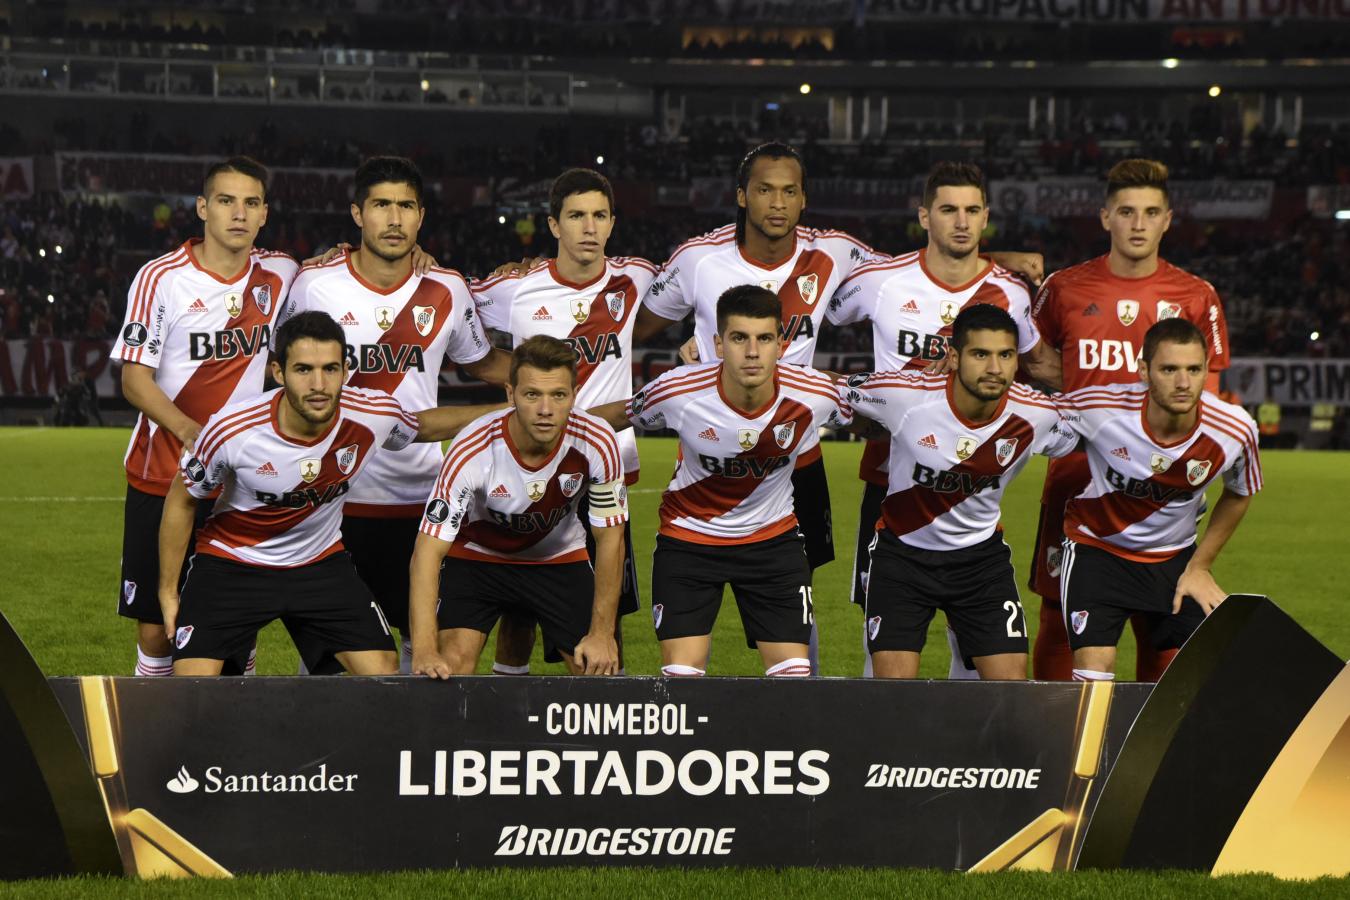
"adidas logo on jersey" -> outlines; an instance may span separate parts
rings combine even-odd
[[[917,314],[921,311],[913,298],[906,302],[900,309],[901,313],[912,314]]]
[[[700,439],[712,441],[721,441],[713,427],[710,426],[698,435]]]
[[[201,298],[197,298],[188,307],[187,312],[192,313],[206,313],[208,308]]]
[[[277,477],[278,473],[276,469],[271,461],[268,461],[254,471],[258,476]]]
[[[1111,450],[1111,455],[1128,461],[1130,458],[1127,448],[1123,446]]]
[[[489,496],[496,499],[507,499],[511,497],[510,491],[506,488],[504,484],[500,484],[492,490]]]
[[[349,310],[339,321],[339,324],[345,327],[348,326],[355,326],[359,325],[359,321],[355,317]]]
[[[1082,312],[1083,317],[1100,315],[1100,310],[1097,304],[1095,302],[1089,304]]]
[[[930,434],[920,439],[917,443],[918,445],[927,449],[938,449],[938,443],[934,434]]]
[[[552,317],[546,307],[542,306],[532,316],[532,321],[551,321]]]

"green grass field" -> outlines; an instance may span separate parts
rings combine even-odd
[[[1029,873],[971,877],[939,872],[785,869],[704,871],[607,870],[416,873],[376,876],[283,875],[221,883],[141,883],[95,879],[5,884],[0,893],[12,897],[131,896],[357,897],[374,894],[497,897],[555,896],[564,882],[592,897],[762,897],[849,896],[1054,897],[1350,896],[1350,879],[1293,885],[1258,876],[1217,879],[1181,873],[1084,873],[1054,876]],[[133,625],[115,614],[125,482],[120,463],[128,434],[125,429],[0,428],[0,455],[11,478],[0,490],[0,528],[4,585],[0,608],[24,639],[49,675],[130,674],[134,665]],[[1346,570],[1344,529],[1350,519],[1336,499],[1350,495],[1350,457],[1328,453],[1271,452],[1263,457],[1266,486],[1216,568],[1218,582],[1232,592],[1266,593],[1341,657],[1350,656],[1350,625],[1338,589]],[[832,676],[855,676],[862,670],[861,613],[846,601],[861,484],[855,476],[861,444],[827,441],[825,452],[833,500],[838,560],[817,572],[815,591],[823,673]],[[673,465],[675,443],[665,439],[644,439],[640,445],[645,475],[631,499],[645,610],[625,623],[629,673],[656,674],[660,659],[646,609],[659,494]],[[1023,582],[1034,536],[1043,463],[1034,460],[1004,500],[1004,528]],[[745,647],[734,605],[728,599],[717,624],[710,674],[760,674],[758,655]],[[283,629],[274,624],[260,640],[259,671],[265,674],[294,674],[298,659]],[[935,622],[921,672],[928,677],[944,677],[948,663],[940,622]],[[1132,677],[1134,656],[1128,632],[1121,656],[1120,677]],[[1034,639],[1039,600],[1023,591]],[[560,671],[535,659],[535,672]]]

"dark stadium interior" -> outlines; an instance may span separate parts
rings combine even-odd
[[[368,154],[397,153],[414,158],[435,186],[420,241],[438,259],[475,277],[512,258],[551,252],[539,186],[567,165],[591,164],[615,180],[620,220],[610,252],[663,260],[680,241],[728,221],[726,206],[696,202],[690,184],[727,183],[740,155],[762,140],[783,139],[802,147],[810,178],[909,183],[938,159],[975,160],[993,179],[1096,178],[1117,159],[1141,155],[1165,160],[1176,179],[1274,182],[1268,217],[1203,220],[1180,215],[1164,246],[1165,257],[1213,281],[1226,303],[1235,355],[1345,356],[1350,350],[1350,290],[1344,286],[1350,225],[1333,213],[1349,205],[1350,155],[1350,34],[1293,4],[1267,0],[1277,19],[1156,21],[1130,0],[1089,4],[1072,17],[1002,15],[963,25],[918,2],[716,2],[712,0],[431,2],[224,2],[196,4],[0,3],[0,156],[36,159],[30,195],[6,191],[0,218],[0,324],[5,338],[109,336],[121,319],[129,278],[144,260],[198,232],[189,177],[147,185],[166,170],[149,159],[132,190],[99,189],[103,178],[132,182],[83,153],[216,157],[247,152],[277,169],[263,245],[305,257],[355,235],[342,193],[297,180],[294,169],[351,170]],[[1092,215],[1044,216],[996,206],[986,247],[1040,251],[1049,271],[1102,251],[1105,239]],[[866,209],[808,209],[805,225],[845,228],[880,249],[895,253],[923,243],[909,202]],[[867,348],[866,327],[824,331],[822,350]]]

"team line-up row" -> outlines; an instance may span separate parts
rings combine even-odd
[[[609,182],[589,169],[564,172],[551,190],[549,225],[559,243],[557,258],[508,267],[478,283],[417,258],[422,178],[406,159],[372,158],[357,171],[352,213],[362,244],[303,267],[252,245],[266,218],[265,169],[247,158],[213,166],[197,203],[205,234],[142,268],[129,293],[127,319],[112,356],[122,362],[124,393],[143,412],[130,444],[120,612],[139,620],[139,674],[247,672],[257,629],[280,617],[310,671],[394,672],[391,626],[403,633],[405,670],[440,676],[471,671],[499,617],[496,672],[526,672],[537,621],[548,655],[588,674],[622,672],[620,616],[638,607],[625,492],[639,472],[632,425],[676,431],[681,461],[662,497],[651,606],[666,675],[706,671],[711,627],[727,583],[769,675],[806,675],[817,669],[811,570],[833,558],[819,426],[870,431],[853,598],[864,605],[870,671],[911,678],[934,610],[943,609],[954,637],[953,671],[989,678],[1026,677],[1026,628],[997,511],[1003,489],[1034,451],[1052,456],[1031,584],[1045,600],[1037,646],[1037,677],[1109,678],[1124,620],[1142,628],[1141,663],[1159,667],[1222,596],[1209,569],[1260,484],[1254,427],[1243,411],[1202,390],[1227,358],[1222,310],[1211,286],[1161,261],[1157,248],[1170,220],[1165,167],[1140,159],[1110,172],[1102,214],[1111,253],[1047,278],[1034,301],[1024,283],[977,250],[988,214],[981,172],[968,164],[940,164],[929,175],[919,216],[930,242],[919,252],[889,258],[840,233],[801,228],[806,171],[791,147],[761,146],[737,170],[738,222],[683,244],[663,267],[603,253],[616,222]],[[842,379],[807,367],[820,326],[867,319],[873,327],[876,374]],[[693,313],[695,328],[680,365],[632,395],[631,346]],[[437,373],[443,357],[508,390],[506,407],[435,408]],[[1225,491],[1197,545],[1205,486],[1222,475]],[[266,368],[282,388],[261,393]],[[443,459],[435,442],[459,434]]]

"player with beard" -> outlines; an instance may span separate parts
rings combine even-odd
[[[1110,237],[1110,253],[1052,274],[1041,288],[1032,311],[1046,342],[1061,353],[1064,391],[1131,383],[1138,379],[1138,355],[1144,333],[1156,322],[1172,318],[1186,319],[1200,329],[1208,340],[1209,390],[1218,391],[1218,373],[1229,365],[1226,321],[1218,296],[1211,284],[1164,261],[1158,247],[1172,220],[1165,165],[1152,160],[1132,159],[1117,163],[1107,175],[1106,198],[1099,218]],[[1051,462],[1046,477],[1030,587],[1042,597],[1041,618],[1033,656],[1033,671],[1039,680],[1068,680],[1074,666],[1059,599],[1062,569],[1063,513],[1067,501],[1080,493],[1090,480],[1088,457],[1080,452]],[[1144,633],[1147,622],[1142,616],[1135,623],[1138,653],[1137,678],[1156,682],[1176,651],[1154,648]]]
[[[449,438],[488,407],[457,407],[409,412],[383,391],[345,387],[344,333],[324,312],[306,312],[294,316],[278,328],[271,374],[283,387],[224,407],[207,421],[194,448],[183,453],[181,476],[169,490],[158,532],[162,564],[158,589],[166,636],[174,645],[174,675],[220,675],[223,661],[248,651],[262,627],[279,618],[291,634],[305,665],[315,672],[335,663],[356,674],[393,674],[398,662],[383,611],[343,550],[342,509],[352,481],[386,450],[402,450],[414,441],[438,442]],[[219,499],[199,533],[180,599],[179,562],[188,546],[197,503],[219,491]]]
[[[863,267],[842,285],[830,303],[826,315],[833,324],[849,324],[865,320],[872,322],[874,366],[877,371],[921,371],[956,358],[947,351],[958,313],[977,304],[989,304],[1009,312],[1016,324],[1020,368],[1031,379],[1056,391],[1062,379],[1058,354],[1045,345],[1031,317],[1031,295],[1024,283],[979,250],[980,237],[988,223],[987,190],[982,170],[969,163],[939,162],[927,176],[917,220],[929,236],[927,248]],[[873,441],[866,446],[858,473],[865,483],[859,518],[853,581],[853,601],[861,606],[865,603],[870,552],[882,501],[886,494],[889,441]],[[961,652],[950,629],[947,633],[952,652],[950,678],[977,678],[978,671]],[[871,659],[867,659],[864,674],[871,676]]]
[[[915,678],[930,621],[939,608],[982,678],[1005,680],[1026,678],[1027,631],[1009,551],[999,523],[1001,498],[1008,486],[1035,452],[1058,457],[1073,451],[1079,438],[1045,395],[1014,382],[1023,330],[1007,311],[989,303],[971,303],[951,323],[950,351],[954,370],[948,375],[896,371],[849,377],[846,397],[857,415],[875,419],[889,430],[888,487],[870,543],[871,565],[866,594],[867,643],[876,677]]]
[[[446,359],[488,383],[505,383],[509,370],[509,354],[489,344],[464,277],[452,270],[433,265],[423,276],[414,270],[412,251],[425,214],[422,176],[411,161],[396,157],[374,157],[365,161],[355,174],[351,216],[361,231],[361,246],[318,265],[303,267],[293,286],[286,315],[308,310],[326,312],[344,328],[349,387],[380,390],[391,394],[408,410],[436,406],[442,361]],[[435,482],[441,459],[439,448],[427,444],[394,457],[377,458],[353,483],[344,514],[343,538],[357,570],[403,637],[403,667],[406,672],[411,658],[407,616],[408,570],[425,500]]]
[[[160,581],[160,554],[156,538],[167,492],[176,478],[181,450],[192,447],[206,420],[227,404],[255,396],[263,390],[270,334],[298,266],[288,255],[255,248],[255,239],[267,220],[267,169],[251,158],[235,157],[209,167],[195,209],[204,226],[203,233],[142,267],[130,286],[125,321],[110,356],[121,365],[122,392],[139,413],[125,457],[127,482],[118,613],[138,621],[136,675],[147,677],[172,675],[172,646],[165,636],[160,607],[152,595]],[[245,647],[231,669],[252,672],[251,648]],[[211,507],[208,499],[198,506],[199,526]],[[181,572],[183,560],[178,559],[172,569]]]
[[[1112,680],[1118,641],[1127,619],[1145,621],[1140,642],[1158,650],[1176,650],[1227,595],[1214,580],[1212,567],[1262,485],[1256,424],[1243,409],[1202,390],[1212,367],[1206,355],[1211,338],[1186,319],[1172,317],[1156,323],[1144,334],[1138,382],[1081,388],[1064,396],[1063,407],[1072,426],[1084,437],[1091,481],[1067,506],[1061,582],[1065,626],[1073,653],[1073,678],[1086,681]],[[1206,507],[1206,488],[1222,476],[1224,489],[1197,544],[1198,525]]]

